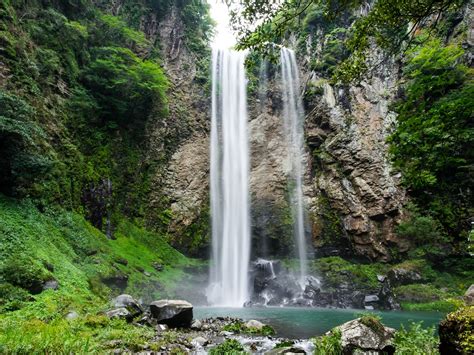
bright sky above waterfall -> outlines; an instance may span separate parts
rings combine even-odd
[[[229,21],[230,21],[229,13],[227,5],[220,0],[207,0],[211,6],[211,14],[212,18],[216,21],[217,25],[215,29],[216,33],[214,38],[212,42],[212,46],[216,47],[225,48],[229,48],[235,45],[236,40],[230,29]]]

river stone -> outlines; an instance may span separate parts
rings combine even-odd
[[[151,303],[150,305],[150,309],[152,317],[156,319],[158,323],[167,325],[172,328],[181,327],[190,327],[193,317],[193,308],[192,304],[186,301],[182,300],[159,300]]]
[[[200,330],[202,328],[202,324],[201,321],[200,321],[196,319],[195,321],[194,319],[191,325],[191,328],[195,330]]]
[[[112,302],[113,307],[118,308],[126,308],[130,313],[132,317],[134,317],[143,313],[143,312],[142,308],[137,300],[136,300],[131,296],[127,294],[122,294],[113,299]]]
[[[260,330],[265,326],[264,324],[256,320],[250,320],[245,323],[245,327],[248,328]]]
[[[472,284],[468,289],[464,295],[464,300],[467,306],[468,305],[474,305],[474,284]]]
[[[192,344],[197,347],[202,347],[208,344],[209,342],[209,340],[203,337],[199,336],[192,340]]]
[[[265,355],[278,355],[283,354],[287,355],[296,354],[306,354],[306,352],[302,349],[297,348],[293,347],[283,347],[279,348],[275,348],[269,351],[265,352]]]
[[[78,318],[79,316],[79,314],[75,311],[71,311],[64,317],[68,320],[73,320]]]
[[[395,349],[393,345],[393,338],[395,333],[395,329],[382,326],[381,329],[374,329],[362,323],[359,318],[345,323],[337,327],[341,332],[341,341],[344,353],[351,354],[357,349],[365,351],[370,351],[383,352],[389,354],[393,354]]]

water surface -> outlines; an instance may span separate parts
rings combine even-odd
[[[207,307],[196,307],[194,310],[194,316],[199,319],[204,318],[222,316],[228,316],[241,318],[245,320],[255,319],[261,321],[274,327],[278,336],[297,339],[298,338],[307,338],[323,334],[334,327],[353,319],[357,318],[362,311],[351,309],[296,308],[284,307],[248,308],[229,308]],[[427,327],[437,325],[444,316],[444,313],[434,312],[390,311],[376,311],[375,313],[382,317],[382,321],[384,325],[397,329],[403,325],[407,328],[412,321],[416,322],[423,321],[423,325]]]

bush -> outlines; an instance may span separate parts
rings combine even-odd
[[[14,286],[20,287],[34,294],[41,293],[44,282],[51,278],[50,273],[44,269],[44,267],[38,262],[27,256],[21,255],[14,255],[4,261],[0,268],[0,278]]]
[[[209,354],[211,355],[232,354],[241,354],[245,353],[243,346],[236,340],[234,339],[227,339],[222,343],[214,348],[210,349]]]
[[[315,349],[314,352],[315,354],[328,355],[338,355],[342,354],[341,332],[336,328],[330,332],[330,334],[319,337],[314,340]]]
[[[394,339],[394,345],[396,349],[395,355],[425,355],[438,354],[438,347],[439,341],[435,334],[435,327],[427,328],[422,328],[422,322],[419,323],[412,323],[407,331],[402,325],[400,330],[396,332]]]

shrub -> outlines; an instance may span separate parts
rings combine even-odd
[[[50,274],[44,268],[40,263],[26,255],[14,255],[4,261],[0,268],[0,278],[13,285],[25,289],[34,294],[41,293],[44,282],[51,278]]]
[[[328,355],[338,355],[342,354],[341,331],[336,328],[327,335],[322,336],[314,339],[315,350],[314,351],[315,354]]]
[[[234,339],[227,339],[222,343],[214,348],[210,349],[209,354],[211,355],[232,354],[241,354],[245,353],[243,346],[236,340]]]
[[[439,341],[435,334],[435,327],[427,328],[422,328],[422,322],[419,323],[412,323],[408,329],[405,329],[402,325],[400,330],[396,332],[394,339],[394,343],[396,350],[395,354],[404,355],[410,354],[411,355],[425,355],[438,354],[438,345]]]

